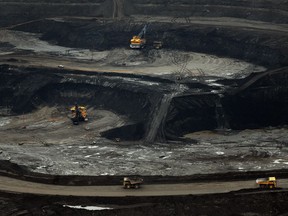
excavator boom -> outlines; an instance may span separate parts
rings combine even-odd
[[[147,25],[145,25],[141,31],[137,36],[133,36],[133,37],[130,41],[130,48],[135,49],[140,49],[144,48],[144,47],[146,43],[146,39],[145,36],[146,38]]]

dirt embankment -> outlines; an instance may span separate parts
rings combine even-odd
[[[124,176],[97,176],[61,175],[50,175],[32,172],[28,170],[25,166],[21,166],[8,161],[1,161],[0,172],[1,175],[18,179],[28,181],[39,183],[58,185],[83,186],[95,185],[93,186],[121,185],[121,181]],[[187,176],[162,176],[158,175],[152,176],[142,176],[145,180],[145,184],[169,184],[199,182],[224,181],[229,181],[254,180],[260,176],[277,176],[279,179],[288,177],[288,170],[282,169],[283,170],[263,171],[255,171],[245,172],[245,176],[242,172],[232,172],[213,174],[198,174]]]

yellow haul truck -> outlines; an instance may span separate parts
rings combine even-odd
[[[258,184],[260,188],[264,188],[262,189],[266,188],[273,189],[277,187],[277,184],[276,177],[269,177],[267,178],[260,178],[256,179],[256,184]]]
[[[143,179],[138,177],[124,177],[123,182],[123,187],[126,189],[134,188],[136,189],[140,188],[140,185],[143,184]]]

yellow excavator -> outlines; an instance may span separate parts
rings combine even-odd
[[[130,48],[135,49],[141,49],[145,47],[146,43],[146,36],[147,26],[146,24],[138,35],[134,36],[133,37],[130,41]]]
[[[78,122],[84,121],[88,121],[87,112],[86,107],[82,106],[78,106],[76,103],[74,106],[70,108],[71,113],[72,115],[71,119],[74,125],[78,125],[80,123]]]

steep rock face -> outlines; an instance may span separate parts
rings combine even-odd
[[[153,100],[152,95],[150,99],[147,96],[147,90],[139,88],[136,86],[129,86],[109,79],[109,77],[95,76],[78,77],[77,75],[68,75],[58,74],[51,70],[31,69],[21,69],[21,72],[14,68],[10,68],[3,64],[0,68],[1,73],[0,102],[1,107],[5,106],[10,107],[13,114],[19,114],[32,111],[40,105],[49,106],[68,106],[76,102],[99,108],[111,110],[121,115],[126,115],[136,121],[143,121],[143,119],[147,114],[147,109],[149,112],[150,100]],[[149,93],[153,95],[153,91]]]
[[[167,137],[174,136],[178,137],[186,133],[194,131],[229,128],[237,130],[247,129],[248,128],[252,129],[271,126],[277,126],[286,125],[288,121],[288,86],[288,81],[287,68],[282,70],[264,73],[259,75],[253,74],[248,78],[244,79],[234,93],[227,91],[224,97],[220,97],[212,94],[190,95],[174,98],[171,104],[165,123],[165,132]]]
[[[170,108],[165,124],[165,130],[166,136],[171,138],[181,136],[192,131],[211,130],[217,128],[217,122],[215,110],[216,107],[215,102],[218,95],[208,94],[203,94],[201,95],[193,95],[174,98],[171,104]]]
[[[44,76],[40,74],[35,73],[28,74],[19,72],[16,76],[11,72],[10,74],[10,68],[6,66],[1,66],[1,82],[0,93],[1,97],[0,102],[0,106],[10,108],[12,113],[16,113],[21,114],[19,113],[30,112],[34,108],[35,108],[32,101],[35,93],[49,83],[60,81],[59,77],[52,74],[50,75]]]
[[[34,109],[41,106],[51,106],[66,107],[76,102],[98,109],[108,110],[126,117],[128,125],[108,131],[101,135],[113,139],[117,137],[123,139],[135,140],[147,138],[148,143],[157,140],[174,139],[195,131],[231,128],[232,129],[259,128],[269,126],[285,125],[288,121],[288,85],[287,68],[270,72],[252,75],[245,79],[238,81],[239,85],[233,93],[229,90],[222,95],[215,94],[207,87],[203,87],[200,93],[197,88],[191,86],[187,92],[174,92],[172,84],[167,86],[163,81],[154,87],[141,85],[136,78],[132,84],[127,78],[115,79],[101,75],[87,76],[77,76],[76,72],[70,71],[71,75],[38,69],[27,69],[20,72],[15,67],[12,72],[7,66],[2,66],[0,80],[0,111],[5,108],[11,109],[11,114],[21,114],[25,112],[30,112]]]
[[[272,73],[266,72],[266,74],[255,75],[247,82],[240,87],[241,91],[231,95],[229,95],[223,100],[223,104],[226,109],[227,118],[229,118],[230,126],[234,129],[257,128],[265,126],[274,126],[287,124],[288,120],[288,72],[287,68],[283,68],[282,70],[277,70]]]

